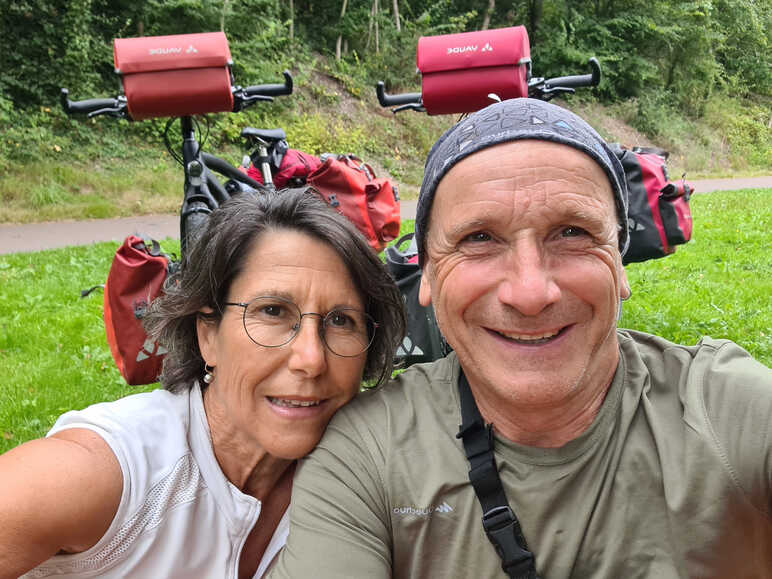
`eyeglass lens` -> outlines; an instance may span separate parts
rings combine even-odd
[[[265,347],[278,347],[291,341],[300,331],[302,317],[311,316],[322,318],[320,332],[321,338],[329,349],[335,354],[346,357],[355,356],[365,351],[370,345],[374,336],[375,325],[371,317],[363,311],[352,308],[342,308],[331,311],[323,316],[311,312],[302,314],[297,305],[283,298],[272,296],[257,297],[249,303],[244,312],[244,327],[249,337],[256,343]]]

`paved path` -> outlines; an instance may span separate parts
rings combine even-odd
[[[179,219],[177,215],[147,215],[137,217],[80,221],[67,221],[36,223],[20,225],[0,224],[0,254],[36,251],[63,247],[69,245],[82,245],[105,241],[121,242],[128,234],[138,233],[158,239],[179,238]],[[772,188],[772,176],[764,177],[703,180],[699,181],[690,180],[697,193],[750,188]],[[403,219],[415,219],[416,201],[402,201],[401,212]]]

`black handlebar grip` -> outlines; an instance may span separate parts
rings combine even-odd
[[[249,86],[243,89],[244,94],[248,96],[258,95],[269,96],[290,95],[293,91],[293,80],[289,70],[283,71],[284,80],[284,84],[270,84]]]
[[[595,57],[591,57],[588,62],[592,69],[591,74],[560,77],[546,80],[544,84],[545,88],[571,88],[591,86],[596,86],[600,83],[601,77],[601,71],[599,62]]]
[[[386,107],[398,105],[413,104],[422,104],[421,93],[407,93],[392,95],[387,94],[385,90],[385,85],[383,81],[379,81],[376,86],[376,92],[379,103],[382,107]]]
[[[116,99],[109,98],[105,99],[90,99],[79,101],[70,101],[68,97],[68,90],[65,88],[61,88],[60,98],[63,109],[69,114],[85,114],[108,108],[115,108],[117,105]]]

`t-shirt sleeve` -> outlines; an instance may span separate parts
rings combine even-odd
[[[350,405],[337,413],[316,450],[302,461],[294,479],[290,512],[290,529],[288,541],[268,576],[272,579],[309,577],[337,579],[346,577],[375,579],[391,577],[391,526],[385,487],[382,478],[385,461],[384,451],[374,434],[355,409]]]
[[[702,375],[702,393],[708,423],[727,468],[736,483],[754,505],[768,516],[772,516],[772,370],[755,360],[742,348],[731,342],[720,342],[716,346],[711,360],[705,365]]]

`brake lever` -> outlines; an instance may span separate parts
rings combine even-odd
[[[576,92],[574,88],[562,87],[547,87],[539,89],[540,95],[540,100],[548,101],[557,96],[561,94],[573,94]]]
[[[105,114],[113,117],[120,118],[128,118],[128,116],[125,108],[121,107],[117,107],[113,108],[105,108],[94,111],[87,114],[87,118],[92,118],[101,115]]]
[[[425,108],[422,104],[414,103],[410,103],[393,108],[391,113],[396,114],[405,110],[413,110],[417,112],[425,112]]]
[[[258,95],[242,96],[238,96],[238,104],[236,109],[234,110],[239,111],[259,101],[268,102],[273,102],[274,98],[271,96],[262,95],[256,94]]]

